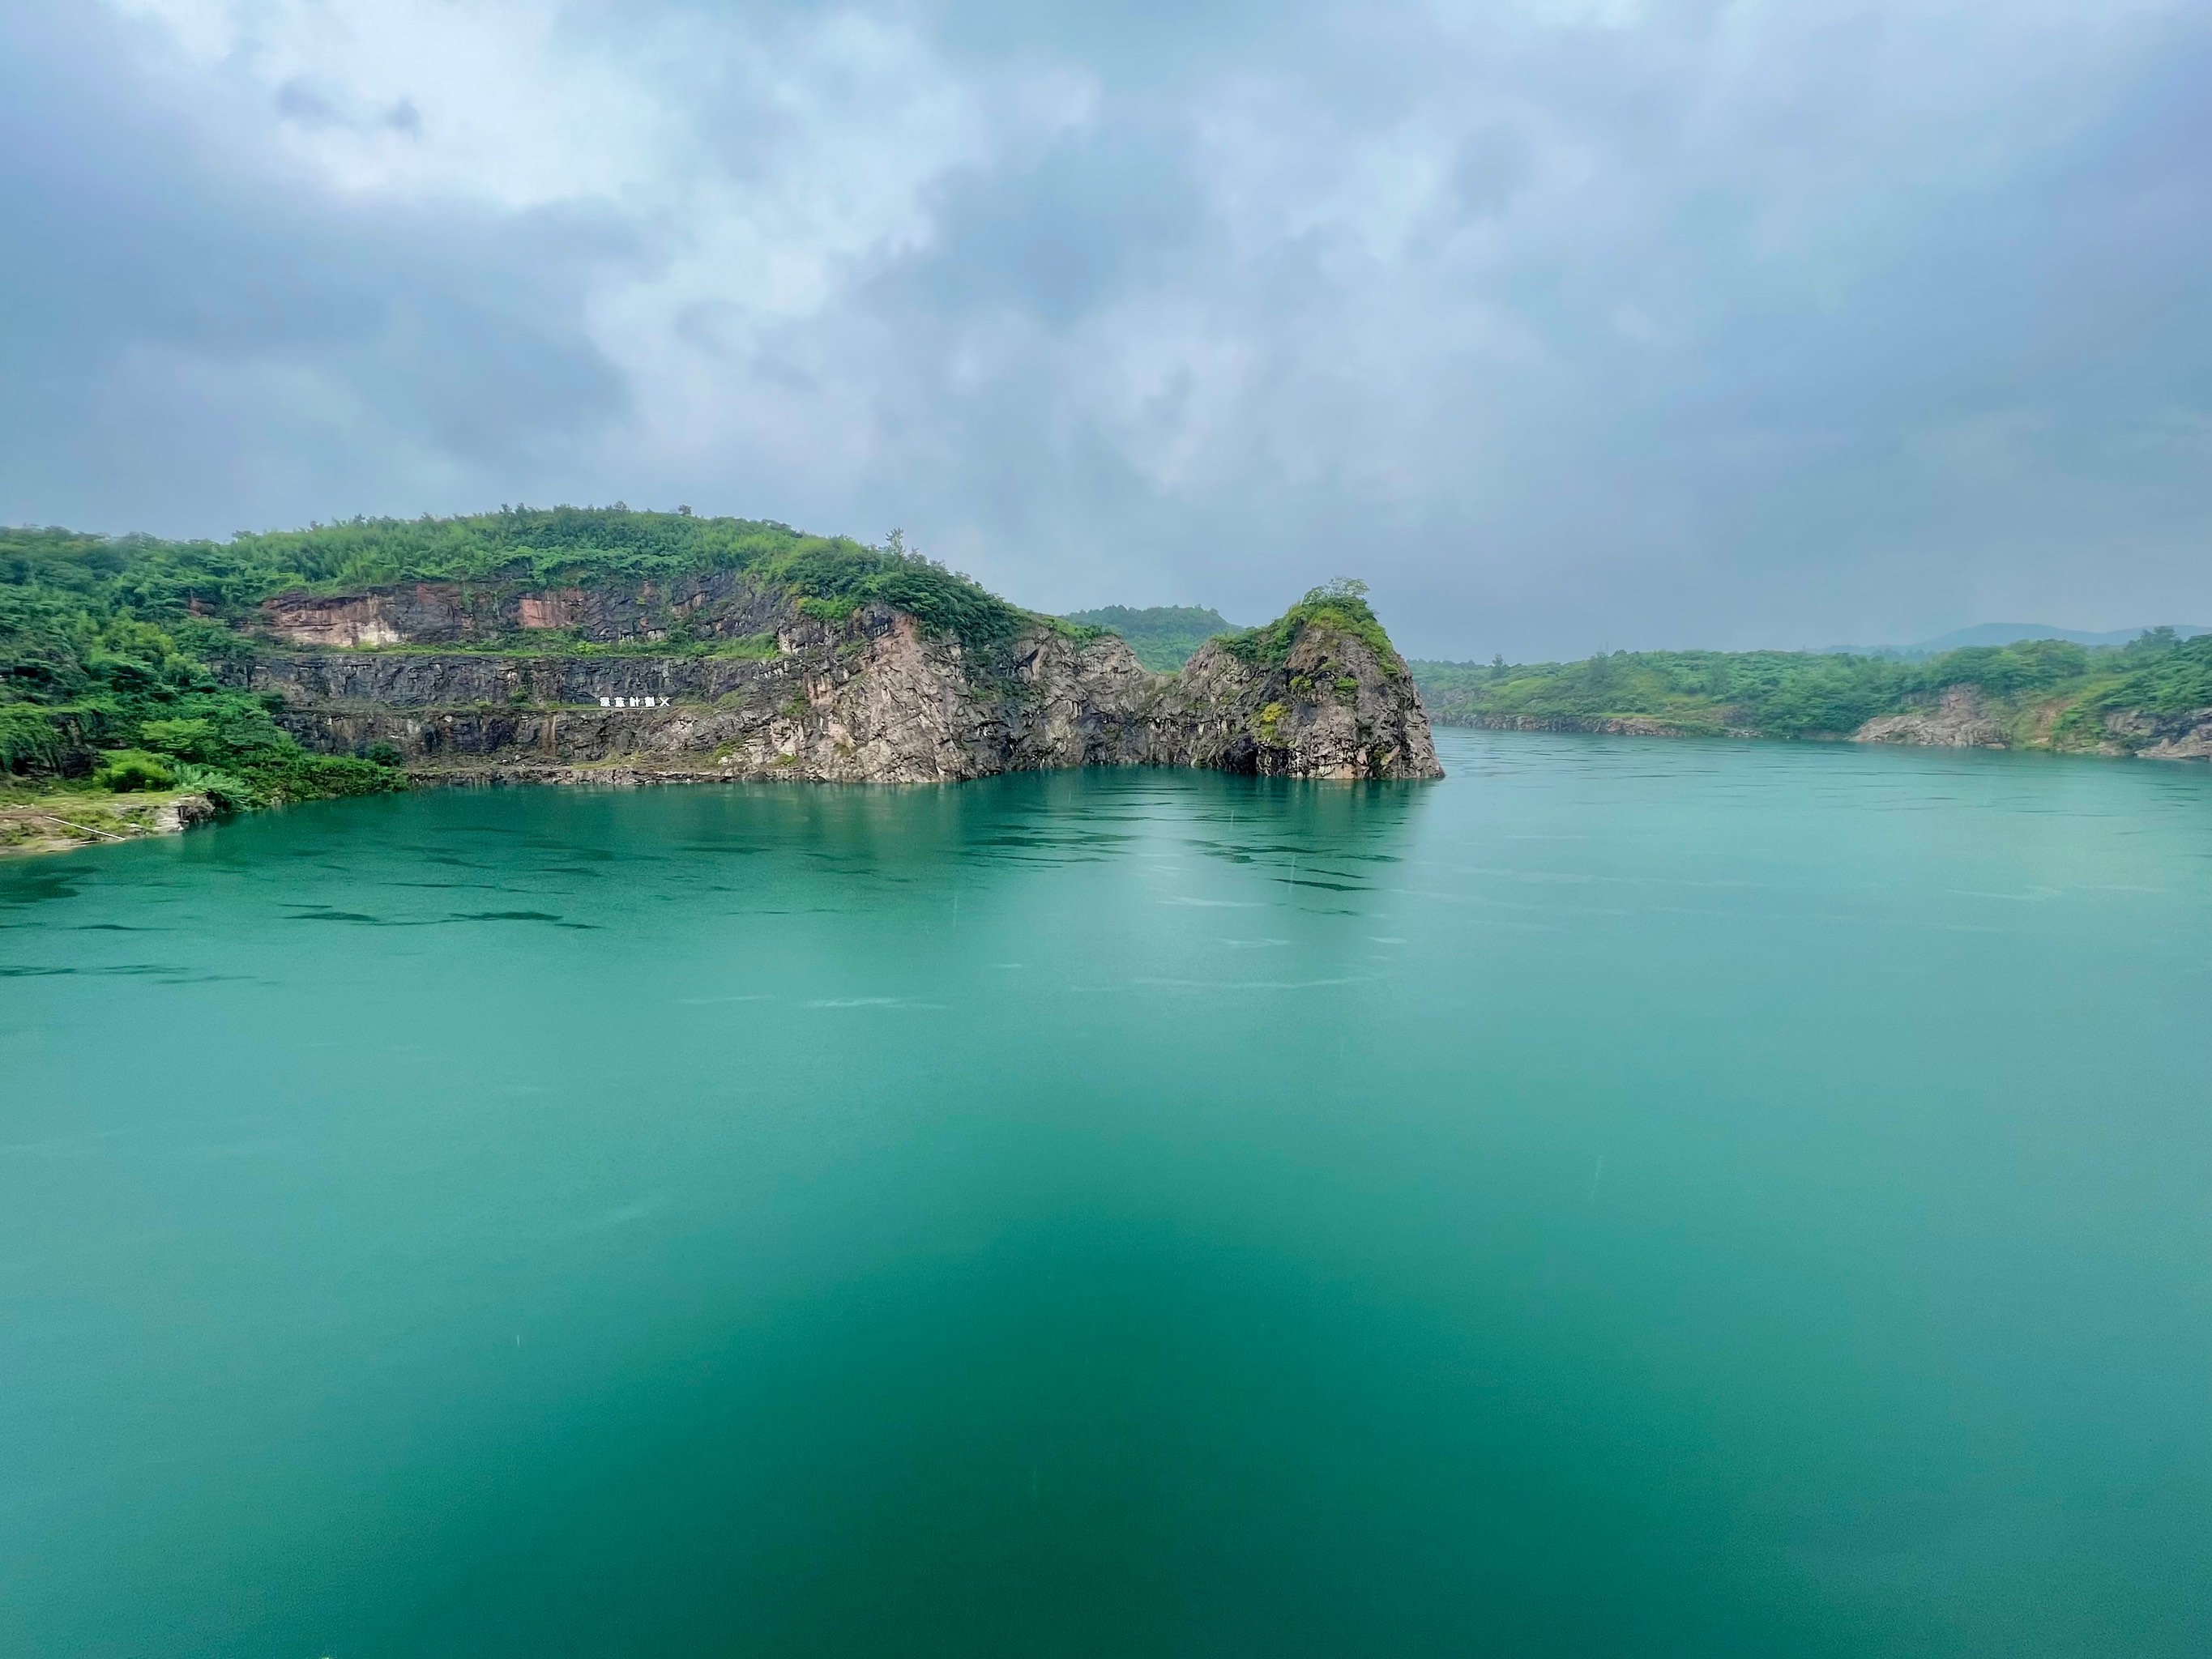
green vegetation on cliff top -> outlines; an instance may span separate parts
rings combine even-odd
[[[1613,653],[1577,662],[1521,665],[1418,661],[1410,665],[1426,705],[1437,720],[1468,724],[1580,723],[1644,716],[1688,733],[1735,732],[1784,738],[1845,735],[1875,718],[1931,706],[1952,686],[1970,686],[1981,694],[1991,716],[2012,728],[2014,742],[2084,747],[2108,739],[2102,716],[2126,709],[2161,716],[2212,706],[2212,635],[2179,641],[2170,630],[2155,630],[2122,648],[2089,647],[2061,641],[2033,641],[1994,647],[1966,647],[1919,661],[1833,653],[1680,652]]]
[[[1362,640],[1386,665],[1402,662],[1367,601],[1367,585],[1354,579],[1340,578],[1310,590],[1281,617],[1256,628],[1236,629],[1211,608],[1110,606],[1070,614],[1065,620],[1120,635],[1129,643],[1143,665],[1155,672],[1173,672],[1182,667],[1200,646],[1217,638],[1231,653],[1257,667],[1279,667],[1286,662],[1299,635],[1310,626],[1332,628]]]
[[[1242,659],[1258,667],[1279,667],[1287,661],[1300,635],[1310,627],[1328,628],[1361,640],[1385,666],[1405,666],[1366,599],[1367,584],[1354,579],[1339,578],[1309,591],[1297,604],[1273,623],[1230,635],[1224,641],[1224,647]]]
[[[1005,638],[1030,617],[972,580],[907,550],[896,530],[883,548],[870,548],[848,538],[810,536],[778,523],[632,510],[612,508],[520,508],[453,518],[359,520],[288,532],[239,534],[227,542],[170,542],[141,536],[106,539],[58,530],[0,532],[0,583],[62,586],[99,596],[130,614],[157,621],[195,613],[243,623],[264,598],[294,590],[328,595],[420,580],[542,587],[666,580],[719,570],[741,571],[794,590],[834,614],[876,599],[909,611],[930,627],[975,643]]]

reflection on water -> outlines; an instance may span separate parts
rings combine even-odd
[[[2212,951],[2212,774],[2033,758],[1446,734],[1444,784],[1351,787],[1152,772],[1038,775],[952,788],[452,792],[307,808],[155,842],[0,867],[0,1650],[81,1654],[939,1653],[2187,1654],[2208,1626],[2208,1504],[2204,1006]]]

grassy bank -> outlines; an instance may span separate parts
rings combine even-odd
[[[174,832],[185,823],[215,815],[214,803],[198,793],[175,790],[115,794],[94,786],[33,787],[15,783],[0,785],[0,854],[45,852],[126,841]]]

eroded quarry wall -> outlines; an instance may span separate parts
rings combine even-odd
[[[1180,675],[1150,674],[1117,635],[1079,638],[1042,623],[981,653],[924,631],[911,615],[876,605],[831,621],[810,614],[788,597],[734,580],[625,593],[468,593],[451,583],[335,598],[283,597],[264,606],[264,633],[281,645],[228,667],[231,684],[283,698],[282,722],[307,746],[339,753],[390,743],[417,772],[450,776],[697,780],[788,778],[834,781],[948,781],[1012,770],[1103,764],[1182,765],[1310,778],[1418,778],[1440,775],[1425,712],[1405,667],[1341,631],[1308,627],[1282,665],[1253,665],[1218,641],[1203,648]],[[619,651],[529,652],[527,633],[550,628],[608,633]],[[696,645],[661,655],[649,646],[679,629]],[[484,646],[447,649],[468,627]],[[715,640],[745,641],[744,652],[714,653]]]

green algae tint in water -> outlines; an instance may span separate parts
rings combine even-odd
[[[949,789],[446,793],[304,809],[154,843],[0,866],[0,1651],[66,1656],[1034,1655],[2178,1655],[2211,1642],[2212,770],[2025,757],[1446,734],[1446,783],[1380,790],[1145,772],[1025,776]]]

